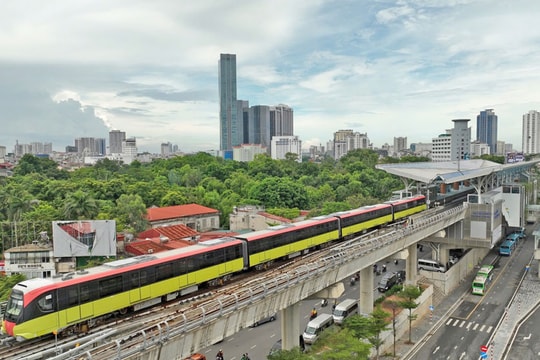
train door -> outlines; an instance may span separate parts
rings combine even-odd
[[[78,286],[72,286],[67,289],[67,298],[64,300],[67,300],[67,307],[65,311],[66,319],[66,323],[69,324],[79,321],[80,317],[79,297],[78,290]]]
[[[142,300],[147,299],[151,297],[151,287],[149,286],[153,281],[153,273],[149,270],[151,269],[140,270],[140,299]]]
[[[134,304],[141,300],[140,289],[139,276],[139,272],[132,272],[129,276],[128,280],[130,285],[129,295],[130,303]]]
[[[92,294],[91,283],[85,283],[80,285],[80,315],[81,319],[85,319],[93,317],[94,314],[93,303],[92,301],[93,297],[97,297],[97,294]],[[96,290],[98,289],[93,289]]]

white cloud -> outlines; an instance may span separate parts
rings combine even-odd
[[[7,0],[0,15],[0,93],[7,107],[1,118],[34,124],[38,108],[39,118],[61,124],[65,121],[54,114],[55,106],[63,105],[64,114],[71,112],[77,104],[94,129],[116,128],[138,138],[139,145],[156,152],[161,142],[173,141],[186,151],[219,147],[217,64],[220,53],[237,53],[238,98],[249,100],[251,105],[286,103],[295,110],[295,131],[306,144],[328,141],[335,131],[350,126],[356,131],[366,132],[375,145],[391,142],[394,136],[408,136],[409,142],[429,140],[452,126],[452,118],[470,118],[474,129],[476,115],[485,108],[494,108],[499,117],[499,134],[519,148],[521,141],[521,129],[515,125],[527,111],[537,108],[540,55],[540,28],[534,26],[540,14],[540,3],[523,0],[477,0],[319,1],[256,0],[247,2],[202,0],[185,4],[170,0],[145,1],[53,0],[47,2]],[[21,139],[30,125],[0,134],[0,144],[10,146],[17,138]],[[62,148],[80,134],[71,126],[75,133],[60,132],[65,135],[55,147]],[[46,141],[39,137],[28,141]]]

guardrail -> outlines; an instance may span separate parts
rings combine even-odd
[[[114,341],[115,352],[116,356],[108,359],[120,360],[132,356],[157,344],[163,343],[169,339],[184,334],[201,327],[216,319],[239,310],[271,295],[314,277],[319,277],[321,273],[354,260],[403,239],[403,238],[447,220],[452,216],[464,211],[464,206],[458,206],[451,209],[423,217],[416,218],[413,224],[406,227],[401,227],[377,237],[369,238],[362,236],[330,248],[327,255],[314,262],[303,264],[286,273],[277,275],[273,273],[269,275],[271,279],[262,278],[246,283],[243,288],[232,294],[220,296],[196,307],[183,310],[174,318],[156,323]],[[90,360],[94,349],[79,353],[71,352],[68,357],[57,356],[55,360],[76,358],[80,359],[85,357]],[[102,346],[111,346],[109,343]],[[281,270],[285,270],[284,266]]]

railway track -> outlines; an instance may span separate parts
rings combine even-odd
[[[404,230],[400,227],[394,225],[385,230],[378,230],[355,239],[335,244],[322,249],[290,260],[283,264],[277,263],[274,268],[264,271],[255,271],[234,277],[229,285],[211,290],[191,297],[172,301],[167,304],[161,304],[143,312],[134,313],[127,316],[115,318],[102,326],[94,328],[84,337],[73,337],[61,340],[50,339],[41,339],[31,346],[29,342],[18,344],[10,343],[12,347],[0,347],[0,359],[113,359],[120,358],[120,351],[123,355],[137,352],[176,333],[187,331],[223,314],[231,309],[237,309],[250,302],[254,297],[261,296],[294,281],[299,281],[323,270],[326,262],[330,259],[344,259],[348,257],[358,257],[390,242],[398,241]],[[415,221],[415,227],[422,226],[422,220]],[[42,349],[50,349],[45,354]]]

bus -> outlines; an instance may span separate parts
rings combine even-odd
[[[479,295],[484,295],[486,292],[488,287],[491,282],[492,278],[493,266],[491,265],[482,265],[482,266],[477,273],[472,283],[472,294]]]
[[[515,232],[508,235],[507,234],[506,240],[514,241],[517,245],[518,240],[520,240],[522,238],[521,233]]]
[[[516,244],[516,242],[512,240],[506,240],[500,245],[499,250],[499,254],[501,255],[510,256],[515,248]]]

